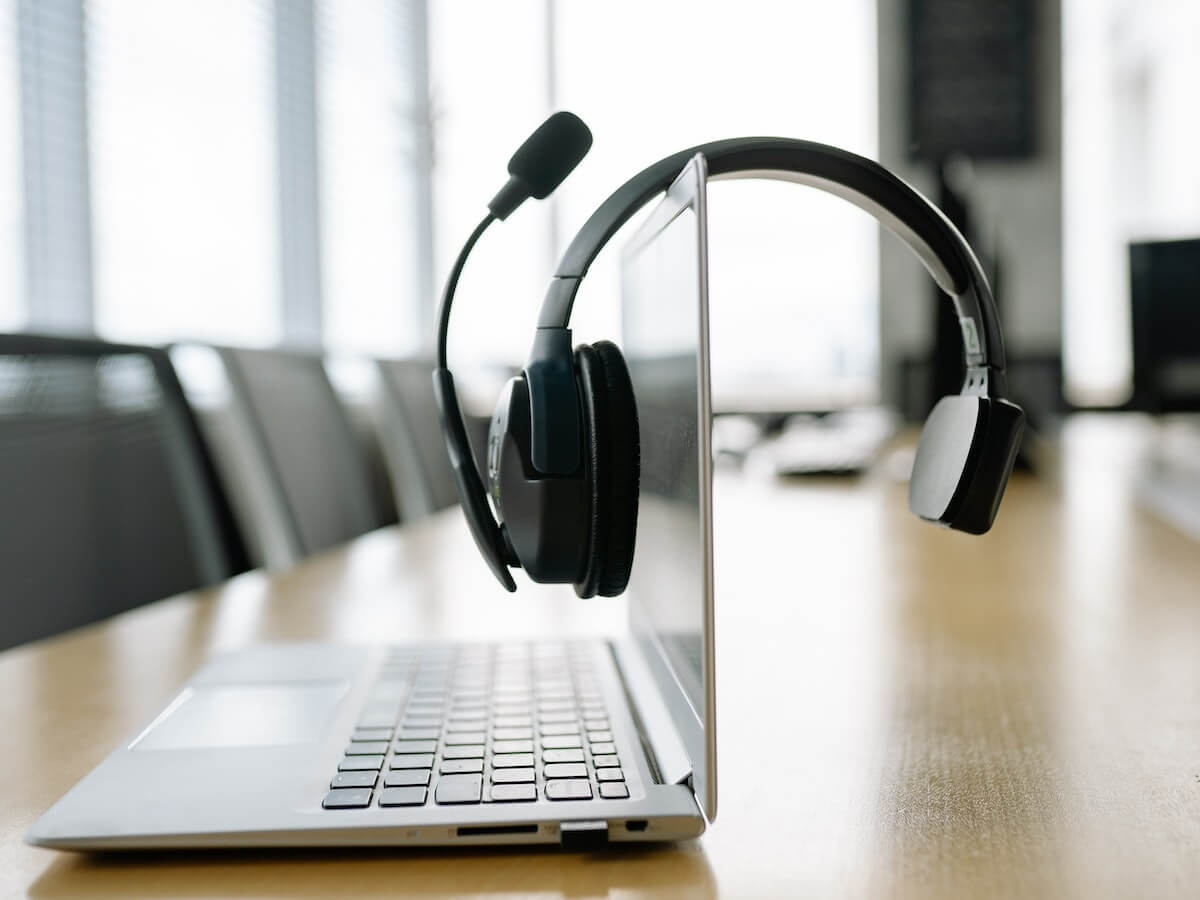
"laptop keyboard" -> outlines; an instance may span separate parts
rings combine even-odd
[[[539,643],[393,649],[388,653],[379,679],[372,689],[322,804],[325,809],[531,802],[541,800],[625,799],[629,796],[603,696],[593,668],[589,645],[551,645]]]

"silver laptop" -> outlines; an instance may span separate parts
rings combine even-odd
[[[410,644],[373,648],[321,644],[265,645],[217,658],[195,675],[166,709],[76,785],[32,826],[25,838],[34,845],[70,849],[205,847],[547,843],[582,848],[613,842],[680,839],[700,834],[716,814],[715,728],[705,166],[699,155],[689,164],[622,254],[623,342],[639,406],[642,455],[638,541],[630,587],[631,629],[620,640],[564,643]]]

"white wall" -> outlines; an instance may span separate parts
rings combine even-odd
[[[1055,0],[1034,3],[1038,14],[1036,91],[1039,116],[1036,157],[1023,162],[977,162],[971,197],[982,242],[999,244],[1004,262],[1001,313],[1009,350],[1020,353],[1047,353],[1060,351],[1062,330],[1061,73],[1060,4]],[[902,357],[926,353],[931,343],[934,324],[931,296],[933,282],[911,252],[890,234],[881,241],[880,275],[881,295],[881,367],[884,398],[898,399],[897,368]],[[936,188],[928,165],[912,164],[907,160],[907,0],[878,0],[879,149],[881,162],[929,196]]]

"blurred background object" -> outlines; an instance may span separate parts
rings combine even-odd
[[[246,553],[203,439],[165,353],[157,349],[84,340],[0,334],[0,579],[0,649],[90,622],[171,594],[223,580],[248,568]]]
[[[559,192],[485,240],[462,278],[449,353],[480,443],[498,380],[525,358],[535,311],[560,252],[594,206],[639,168],[683,146],[738,134],[779,134],[823,141],[878,159],[938,202],[971,238],[995,286],[1007,337],[1012,395],[1026,406],[1038,445],[1024,448],[1027,465],[1054,444],[1059,419],[1077,409],[1173,413],[1172,428],[1197,428],[1195,259],[1200,220],[1200,119],[1191,113],[1200,71],[1200,6],[1191,0],[795,0],[745,0],[732,17],[721,3],[535,0],[0,0],[0,331],[63,334],[168,346],[218,467],[252,564],[279,567],[363,530],[453,505],[426,377],[437,289],[512,148],[553,109],[573,109],[593,128],[595,149]],[[730,461],[790,454],[765,470],[825,471],[831,446],[857,447],[854,471],[869,470],[888,434],[861,425],[919,419],[960,377],[957,321],[917,261],[867,216],[840,200],[788,184],[740,181],[712,185],[710,219],[714,400]],[[619,333],[616,252],[603,253],[584,286],[574,325],[581,342]],[[284,456],[332,461],[288,476]]]

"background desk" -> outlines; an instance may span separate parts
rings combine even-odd
[[[60,638],[0,654],[0,722],[4,748],[0,777],[0,893],[51,897],[259,897],[517,895],[578,897],[662,893],[684,896],[1196,896],[1200,882],[1200,546],[1136,509],[1130,477],[1142,436],[1137,423],[1082,418],[1066,430],[1061,479],[1015,478],[993,533],[980,540],[918,524],[905,510],[904,486],[879,475],[860,483],[809,482],[788,487],[722,474],[716,487],[721,811],[713,829],[693,843],[587,856],[535,850],[278,852],[90,857],[28,848],[20,840],[27,825],[121,740],[156,712],[209,653],[257,641],[320,638],[368,642],[424,636],[489,637],[616,632],[625,620],[621,601],[583,601],[527,586],[510,598],[492,584],[455,512],[410,530],[377,532],[282,576],[246,575],[219,589],[177,597]]]

